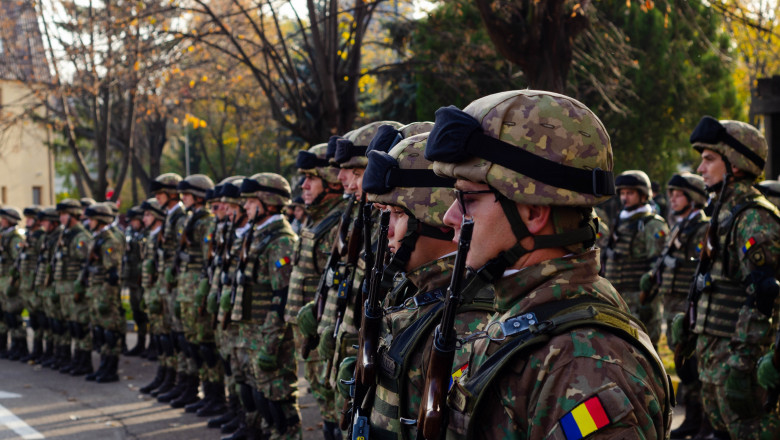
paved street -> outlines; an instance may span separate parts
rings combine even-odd
[[[139,393],[137,389],[152,381],[157,364],[137,358],[122,357],[120,365],[121,382],[110,384],[98,384],[87,382],[81,377],[72,377],[48,369],[0,359],[0,440],[21,439],[105,440],[110,439],[147,439],[166,440],[171,439],[204,440],[220,439],[219,430],[206,428],[206,420],[159,403],[149,396]],[[322,439],[319,423],[319,414],[306,382],[302,378],[304,398],[301,411],[304,422],[304,439]],[[93,365],[98,366],[98,357],[93,352]]]

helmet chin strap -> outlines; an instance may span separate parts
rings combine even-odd
[[[454,231],[452,230],[445,232],[440,229],[422,222],[407,210],[405,210],[408,218],[407,223],[407,230],[404,236],[400,241],[400,247],[393,255],[388,265],[390,268],[405,272],[408,263],[412,253],[415,250],[417,241],[420,236],[424,236],[443,241],[451,241],[454,236]]]
[[[515,202],[497,192],[498,200],[517,241],[511,248],[500,252],[496,257],[490,260],[480,268],[476,270],[476,274],[483,282],[491,284],[501,278],[506,270],[511,267],[525,255],[539,249],[565,247],[575,244],[584,243],[586,247],[591,247],[595,242],[598,227],[597,220],[591,216],[585,216],[578,229],[550,235],[534,235],[528,230],[519,213]],[[532,249],[527,249],[520,244],[525,237],[533,237],[534,243]]]

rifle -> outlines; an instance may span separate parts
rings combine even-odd
[[[51,285],[52,277],[54,270],[56,257],[58,249],[62,243],[63,235],[65,230],[64,226],[59,226],[60,231],[52,249],[48,250],[48,241],[47,244],[47,251],[51,252],[48,263],[49,265],[49,270],[45,272],[43,283],[43,287],[47,287]],[[40,254],[39,259],[43,258],[43,253]]]
[[[361,212],[356,215],[347,246],[347,259],[342,279],[337,292],[337,314],[335,327],[333,337],[336,338],[345,313],[348,302],[349,293],[352,289],[355,277],[356,269],[362,244],[364,237],[363,233],[365,222]],[[360,202],[361,207],[365,205],[366,197],[364,192]]]
[[[454,326],[457,309],[460,304],[463,275],[465,271],[466,259],[470,246],[474,224],[473,220],[464,217],[462,221],[459,243],[450,284],[448,288],[441,320],[435,331],[418,418],[418,438],[431,439],[442,438],[448,422],[448,415],[446,401],[457,342],[457,333]]]
[[[326,264],[318,285],[314,298],[315,306],[315,319],[319,323],[324,313],[327,300],[327,293],[335,279],[340,281],[341,275],[338,270],[338,264],[342,255],[343,247],[350,222],[351,224],[352,208],[355,202],[355,197],[353,194],[349,200],[348,206],[342,214],[339,226],[339,233],[337,238],[332,245],[331,252]],[[319,342],[319,335],[316,334],[305,339],[302,351],[302,355],[304,359],[308,358],[311,351],[316,348]],[[327,276],[332,273],[331,277]]]
[[[774,411],[777,405],[778,399],[780,395],[780,387],[776,387],[768,390],[767,396],[763,406],[764,412],[770,413]],[[773,367],[780,372],[780,331],[777,332],[772,360]]]
[[[209,243],[206,262],[203,268],[203,275],[208,281],[208,285],[211,286],[213,279],[216,250],[215,249],[215,237],[213,237]],[[206,315],[208,298],[207,294],[198,308],[198,313],[201,317]],[[224,227],[223,223],[222,228],[216,227],[215,230],[215,234],[219,229],[220,233]]]
[[[378,346],[382,319],[384,313],[380,303],[385,293],[381,291],[384,268],[384,263],[387,247],[390,213],[389,211],[383,211],[380,218],[378,245],[376,257],[371,273],[369,293],[364,305],[364,309],[361,322],[357,358],[354,377],[351,385],[352,403],[351,415],[353,420],[350,429],[353,438],[367,437],[368,415],[371,407],[363,409],[363,403],[369,390],[375,383]]]
[[[235,238],[235,233],[236,225],[240,219],[238,218],[234,221],[229,221],[230,225],[226,228],[223,228],[224,233],[222,250],[221,254],[218,258],[218,264],[220,267],[220,278],[217,284],[217,302],[218,308],[216,313],[214,314],[212,322],[212,328],[216,328],[218,324],[219,306],[222,293],[222,289],[229,281],[229,275],[228,275],[230,264],[232,257],[231,252],[232,248],[232,244]]]
[[[652,302],[658,294],[660,287],[662,274],[665,268],[665,260],[674,249],[674,242],[681,233],[684,228],[687,227],[688,219],[684,219],[680,224],[673,234],[669,237],[668,242],[663,251],[654,264],[651,275],[651,279],[655,280],[654,287],[648,292],[640,292],[640,304],[644,305]]]
[[[241,252],[238,265],[234,274],[231,287],[231,300],[230,298],[231,310],[235,303],[238,287],[245,287],[246,279],[244,272],[249,260],[249,248],[253,240],[256,224],[259,216],[256,211],[256,214],[250,222],[250,227],[246,234],[243,238],[241,246]],[[222,329],[225,330],[231,321],[231,313],[226,313],[222,323]]]

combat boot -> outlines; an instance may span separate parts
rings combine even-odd
[[[95,381],[99,375],[101,375],[105,370],[107,366],[107,356],[100,354],[100,363],[98,369],[92,373],[86,375],[85,378],[88,381]]]
[[[230,434],[234,433],[242,426],[246,426],[245,419],[245,413],[243,408],[241,406],[236,412],[234,416],[231,420],[224,424],[220,425],[220,431],[225,434]]]
[[[177,375],[176,384],[171,390],[166,393],[158,394],[157,398],[158,402],[164,403],[168,403],[174,400],[180,396],[184,391],[186,387],[187,383],[187,375],[184,373],[178,373]]]
[[[228,409],[228,408],[225,402],[225,388],[223,383],[219,382],[207,382],[207,383],[211,389],[212,397],[207,404],[200,408],[195,414],[199,417],[210,417],[225,413]]]
[[[131,349],[127,351],[126,356],[142,356],[146,349],[146,333],[139,331],[138,333],[137,342],[135,346]]]
[[[68,344],[63,344],[56,347],[59,352],[56,358],[56,363],[52,364],[51,368],[58,371],[69,364],[71,360],[70,345]]]
[[[8,355],[8,360],[17,361],[28,354],[28,348],[27,350],[26,340],[21,338],[12,338],[12,343],[11,348]]]
[[[20,360],[23,362],[30,363],[28,362],[38,363],[43,357],[43,342],[42,338],[38,338],[33,340],[33,348],[32,352]]]
[[[227,407],[227,411],[221,415],[212,419],[208,420],[207,425],[210,428],[218,428],[234,419],[236,415],[240,408],[240,402],[238,396],[235,394],[229,394]]]
[[[19,338],[18,345],[17,357],[18,358],[14,359],[22,362],[26,362],[26,360],[30,355],[28,347],[26,338]]]
[[[162,384],[157,388],[153,390],[149,393],[151,396],[156,397],[159,395],[164,394],[171,391],[175,386],[176,373],[175,369],[170,367],[166,367],[165,375]]]
[[[66,354],[68,362],[62,366],[58,371],[62,374],[69,374],[71,370],[75,369],[77,367],[78,351],[77,349],[71,356],[70,347],[68,347]]]
[[[91,357],[91,351],[85,350],[76,350],[76,355],[77,363],[76,367],[71,370],[70,373],[73,376],[80,376],[93,373],[94,369],[93,368]]]
[[[195,413],[202,408],[210,403],[213,397],[213,391],[210,382],[203,382],[203,398],[185,406],[185,412],[191,413]]]
[[[183,408],[187,405],[196,402],[198,398],[199,378],[197,374],[186,375],[186,381],[185,386],[181,394],[176,399],[172,400],[170,406],[173,408]]]
[[[700,430],[702,419],[706,419],[703,415],[703,406],[699,399],[689,398],[687,392],[684,399],[685,409],[685,418],[679,427],[670,432],[670,440],[686,439],[687,438],[696,435]]]
[[[7,359],[8,355],[8,348],[7,333],[0,333],[0,359]]]
[[[325,440],[342,440],[342,434],[338,423],[334,422],[330,422],[324,421],[323,424],[323,434]]]
[[[96,378],[96,383],[106,383],[115,382],[119,381],[118,371],[119,355],[107,355],[107,363],[106,368],[103,373]]]
[[[152,391],[157,388],[161,385],[163,381],[165,376],[166,368],[160,365],[159,364],[155,376],[152,382],[143,387],[138,390],[144,394],[148,394]]]
[[[46,341],[46,347],[41,359],[37,362],[43,367],[47,367],[54,361],[55,357],[54,343],[50,339]]]

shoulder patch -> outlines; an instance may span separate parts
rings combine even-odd
[[[703,247],[703,243],[702,242],[698,242],[696,246],[696,252],[699,253],[702,251]]]
[[[275,267],[278,269],[289,264],[291,260],[289,257],[283,257],[275,262]]]
[[[449,389],[451,389],[454,383],[458,381],[460,377],[462,377],[466,370],[468,369],[469,363],[467,362],[459,368],[452,373],[451,378],[449,385]]]
[[[567,440],[579,440],[595,432],[611,423],[598,396],[594,396],[577,406],[571,411],[562,417],[559,422]]]
[[[212,241],[213,237],[213,233],[210,232],[204,236],[204,243],[208,243]]]
[[[85,246],[85,242],[83,240],[79,240],[77,243],[77,249],[81,249]]]
[[[750,237],[745,243],[742,248],[743,255],[744,254],[746,254],[751,247],[756,244],[757,240],[753,237]]]
[[[666,234],[667,233],[663,230],[659,230],[654,234],[654,238],[659,239],[665,236]]]

